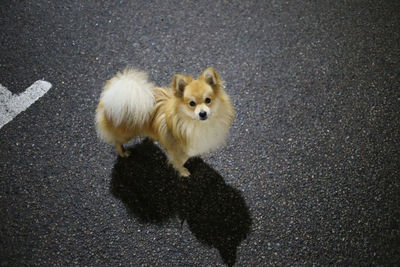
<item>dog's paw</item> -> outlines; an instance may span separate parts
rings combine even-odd
[[[131,153],[130,151],[123,151],[120,155],[119,153],[120,157],[125,158],[129,157]]]
[[[178,171],[180,176],[182,177],[186,177],[190,176],[190,173],[188,169],[184,167],[180,168]]]

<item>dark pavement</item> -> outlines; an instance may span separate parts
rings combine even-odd
[[[36,80],[43,79],[54,85],[49,92],[0,130],[0,266],[219,266],[224,264],[242,266],[289,265],[400,265],[400,1],[84,1],[5,1],[0,4],[0,83],[15,94],[22,92]],[[98,141],[94,127],[94,112],[104,81],[126,66],[133,66],[147,71],[157,85],[168,85],[176,72],[197,75],[210,66],[216,68],[225,81],[237,113],[226,148],[207,156],[190,160],[187,165],[193,176],[181,181],[166,164],[163,152],[156,146],[142,139],[131,144],[132,157],[119,159],[112,147]]]

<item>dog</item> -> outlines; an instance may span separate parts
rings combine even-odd
[[[159,143],[166,152],[170,163],[180,176],[186,177],[191,174],[184,166],[185,162],[191,157],[205,154],[215,150],[224,144],[234,119],[235,113],[229,97],[223,87],[223,83],[218,73],[210,66],[196,79],[189,75],[179,74],[174,75],[173,80],[170,87],[158,87],[148,80],[148,75],[144,72],[130,68],[125,69],[106,82],[97,107],[95,117],[97,134],[103,141],[114,146],[120,157],[129,157],[129,151],[125,150],[123,145],[133,139],[139,137],[146,137]]]

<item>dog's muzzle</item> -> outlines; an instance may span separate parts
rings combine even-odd
[[[199,114],[199,119],[202,120],[206,120],[208,117],[208,115],[206,111],[200,111]]]

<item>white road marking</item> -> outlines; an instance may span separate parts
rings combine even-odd
[[[5,87],[0,84],[0,129],[6,124],[12,120],[20,113],[24,111],[31,105],[41,97],[52,87],[51,83],[42,80],[38,80],[28,88],[22,93],[18,95],[14,95]]]

